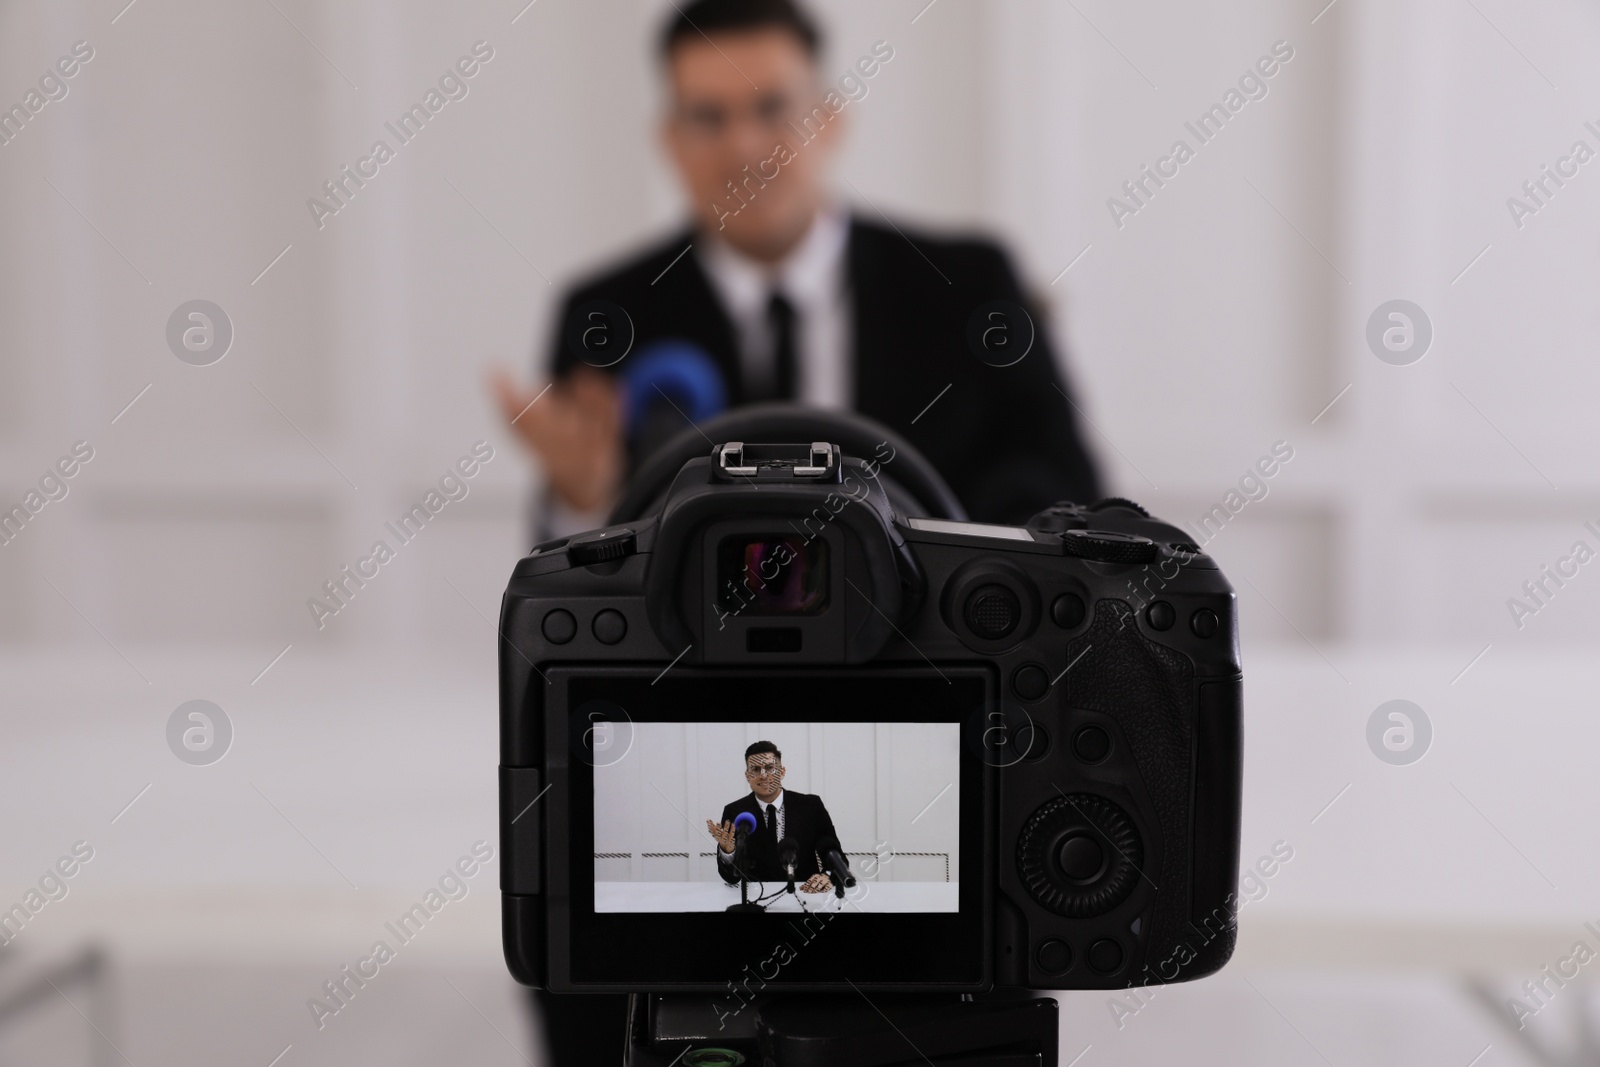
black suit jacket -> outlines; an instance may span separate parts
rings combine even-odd
[[[1019,522],[1056,500],[1095,501],[1101,496],[1096,468],[1082,442],[1070,388],[1058,369],[1044,324],[1027,304],[1005,253],[989,240],[941,238],[912,230],[901,232],[853,217],[850,224],[847,265],[853,323],[852,367],[855,409],[903,435],[933,463],[975,520]],[[695,238],[685,230],[645,254],[571,289],[557,322],[553,371],[562,376],[580,362],[580,354],[564,342],[565,327],[583,302],[604,299],[625,309],[635,328],[634,350],[660,339],[680,338],[700,345],[717,364],[728,387],[730,406],[746,402],[735,331],[695,253],[680,256]],[[1015,365],[995,368],[979,359],[968,345],[968,323],[981,305],[998,298],[1027,308],[1036,325],[1033,349]]]
[[[794,839],[798,847],[796,882],[802,882],[822,870],[820,854],[821,843],[826,841],[838,848],[837,835],[827,809],[819,796],[784,789],[784,819],[786,836]],[[731,822],[741,811],[756,815],[758,830],[749,837],[746,869],[751,881],[787,881],[787,875],[779,865],[777,851],[778,839],[766,827],[765,808],[752,793],[724,807],[721,823]],[[737,885],[738,877],[731,865],[718,861],[718,870],[726,882]]]

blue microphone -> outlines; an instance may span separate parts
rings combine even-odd
[[[740,811],[734,819],[735,846],[733,856],[733,863],[740,876],[740,903],[727,907],[726,912],[760,913],[766,910],[762,904],[750,902],[748,895],[749,873],[746,868],[750,834],[754,833],[759,824],[755,815],[747,811]]]
[[[740,892],[741,902],[737,905],[730,905],[726,910],[730,912],[761,912],[765,909],[759,904],[749,902],[748,894],[749,874],[747,868],[749,837],[756,830],[758,823],[756,817],[748,811],[740,811],[734,820],[735,845],[733,855],[733,864],[740,876]]]
[[[732,862],[742,875],[745,871],[748,849],[748,837],[755,832],[758,826],[757,818],[751,812],[743,811],[734,818],[735,842]]]
[[[702,346],[686,339],[660,339],[643,347],[622,365],[621,378],[627,434],[636,455],[649,455],[692,422],[699,423],[722,412],[727,406],[727,387],[719,367]]]

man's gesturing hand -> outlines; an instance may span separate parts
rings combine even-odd
[[[735,833],[732,821],[723,823],[720,827],[708,819],[706,822],[708,830],[717,841],[722,852],[730,854],[734,851],[735,843]]]
[[[833,886],[830,877],[825,873],[819,872],[808,879],[801,886],[797,887],[799,891],[810,893],[825,893],[831,890]]]
[[[493,374],[492,385],[508,425],[543,463],[551,489],[562,502],[577,511],[590,511],[609,506],[623,482],[625,462],[622,435],[622,405],[620,392],[610,377],[589,367],[577,367],[565,379],[551,384],[545,394],[519,386],[502,370]]]

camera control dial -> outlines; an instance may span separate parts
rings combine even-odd
[[[576,565],[588,565],[622,558],[634,553],[636,549],[636,536],[634,530],[628,527],[616,527],[576,536],[570,540],[567,548],[569,559]]]
[[[1139,835],[1128,815],[1117,805],[1103,797],[1091,794],[1076,794],[1057,797],[1037,809],[1022,830],[1017,847],[1018,872],[1025,888],[1041,906],[1069,918],[1086,918],[1103,914],[1127,899],[1139,880],[1143,854]]]
[[[1152,539],[1143,536],[1101,529],[1067,529],[1060,534],[1068,555],[1101,562],[1125,564],[1147,563],[1156,559],[1160,549]]]

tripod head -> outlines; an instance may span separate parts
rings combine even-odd
[[[668,1067],[675,1062],[690,1067],[736,1067],[769,1064],[773,1067],[883,1067],[923,1061],[934,1065],[986,1063],[1004,1067],[1057,1067],[1059,1044],[1058,1003],[1052,998],[1013,989],[983,994],[878,994],[865,1001],[862,996],[779,994],[759,996],[735,1012],[704,996],[658,994],[630,996],[627,1067]]]

